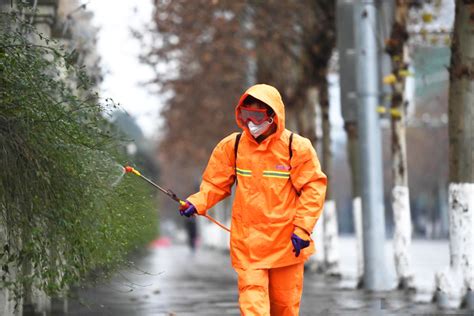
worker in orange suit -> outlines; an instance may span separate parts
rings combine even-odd
[[[231,194],[231,187],[236,182],[236,188],[232,211],[230,248],[232,264],[238,276],[239,304],[242,315],[298,315],[303,285],[304,262],[316,250],[310,236],[322,212],[327,184],[327,179],[320,166],[315,150],[309,140],[285,129],[285,113],[283,101],[277,89],[264,83],[250,87],[242,96],[235,110],[237,124],[242,129],[242,133],[234,133],[222,139],[214,149],[204,173],[199,192],[188,197],[185,205],[180,208],[180,214],[189,217],[196,214],[203,215],[217,203]]]

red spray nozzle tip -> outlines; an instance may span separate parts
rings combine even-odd
[[[130,173],[133,172],[133,168],[129,166],[125,166],[124,169],[126,173]]]

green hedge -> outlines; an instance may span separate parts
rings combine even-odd
[[[156,207],[149,187],[135,176],[128,176],[115,187],[111,185],[121,171],[118,162],[123,162],[123,147],[112,133],[113,129],[104,118],[104,113],[111,110],[112,105],[102,105],[97,102],[97,96],[89,92],[89,83],[85,74],[73,64],[73,54],[65,54],[56,44],[45,39],[41,45],[35,44],[29,40],[35,33],[34,28],[12,15],[1,13],[0,20],[0,221],[0,229],[6,227],[6,236],[0,236],[0,263],[4,273],[0,283],[0,288],[8,287],[14,290],[18,297],[23,296],[23,289],[34,284],[54,296],[66,286],[82,281],[92,271],[109,271],[123,263],[127,253],[150,240],[156,235],[157,227]],[[9,274],[15,269],[19,277],[11,278]]]

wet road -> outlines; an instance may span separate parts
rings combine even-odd
[[[165,241],[149,249],[134,263],[136,267],[121,271],[109,282],[101,285],[76,291],[77,298],[69,303],[69,315],[128,315],[132,316],[165,315],[240,315],[238,307],[238,295],[236,285],[236,276],[231,267],[228,254],[214,250],[200,249],[194,255],[183,245],[168,245]],[[319,275],[305,273],[305,285],[300,315],[472,315],[472,313],[457,311],[441,311],[431,304],[415,304],[413,300],[419,300],[420,294],[408,296],[396,291],[375,294],[353,289],[354,280],[330,281]]]

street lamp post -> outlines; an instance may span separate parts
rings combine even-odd
[[[374,1],[365,0],[357,2],[355,10],[355,41],[357,66],[356,71],[358,106],[358,122],[360,142],[360,159],[363,217],[364,281],[364,287],[369,290],[378,291],[388,289],[386,276],[385,253],[384,249],[385,239],[385,222],[383,196],[383,184],[381,138],[379,119],[376,109],[379,102],[379,59],[376,34],[377,26],[377,11]]]

